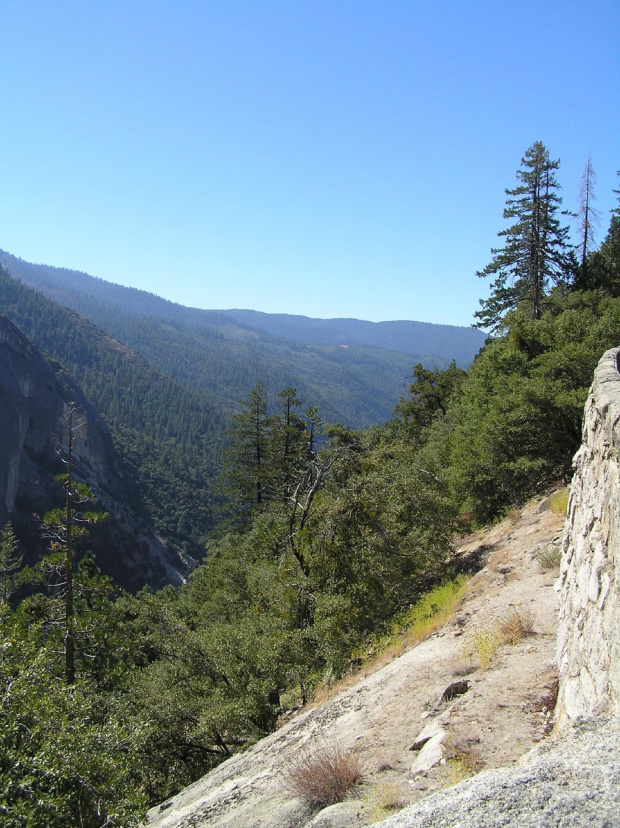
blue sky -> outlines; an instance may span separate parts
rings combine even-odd
[[[580,176],[589,152],[596,172],[602,240],[620,181],[620,7],[616,1],[530,0],[260,0],[147,0],[0,0],[0,247],[27,260],[78,269],[114,282],[145,289],[181,303],[206,308],[238,307],[323,317],[355,317],[373,320],[406,319],[468,325],[489,285],[474,275],[487,264],[503,222],[504,188],[513,186],[522,155],[533,142],[541,139],[560,163],[565,207],[574,209]]]

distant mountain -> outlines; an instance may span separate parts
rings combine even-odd
[[[182,560],[169,553],[146,521],[140,519],[129,504],[128,481],[123,478],[122,461],[116,451],[108,427],[79,387],[58,364],[51,364],[6,317],[0,316],[0,497],[0,526],[10,519],[19,537],[27,564],[33,564],[48,547],[41,530],[40,516],[49,510],[63,505],[63,491],[55,481],[55,476],[67,470],[62,460],[67,458],[68,414],[70,407],[75,409],[73,424],[73,473],[77,479],[87,484],[96,496],[99,507],[108,511],[108,520],[91,528],[88,543],[100,568],[128,589],[137,589],[148,583],[155,588],[180,580],[187,568]]]
[[[30,264],[0,251],[0,310],[51,363],[56,376],[63,376],[91,402],[112,452],[105,451],[113,485],[100,485],[120,522],[131,524],[119,504],[139,520],[143,529],[117,534],[110,531],[108,571],[117,560],[116,578],[125,585],[158,584],[204,553],[204,538],[214,527],[213,485],[233,411],[259,379],[264,381],[273,402],[281,389],[295,386],[304,406],[317,405],[323,420],[359,427],[388,420],[400,395],[406,392],[413,363],[444,367],[452,357],[464,365],[484,338],[473,330],[406,322],[372,323],[355,320],[317,320],[244,311],[221,312],[186,308],[145,292],[117,286],[75,271]],[[15,454],[0,457],[1,472],[10,476]],[[153,558],[153,533],[145,527],[156,527],[159,547]],[[132,538],[133,553],[122,538]],[[26,456],[36,450],[23,446]],[[0,519],[11,511],[6,507]]]
[[[272,400],[283,387],[294,386],[305,405],[317,405],[324,420],[355,426],[366,426],[387,420],[400,396],[406,391],[413,364],[420,361],[428,367],[445,367],[452,358],[460,365],[468,364],[484,342],[484,335],[472,329],[407,322],[370,323],[357,320],[316,320],[305,317],[263,314],[251,311],[218,311],[187,308],[143,291],[115,285],[76,271],[31,264],[0,250],[0,260],[14,276],[90,320],[117,339],[123,341],[173,379],[210,394],[225,411],[231,411],[259,379],[265,383]]]
[[[387,349],[415,357],[426,363],[436,361],[447,363],[454,359],[459,367],[467,367],[484,344],[486,336],[477,329],[404,320],[398,321],[372,322],[348,318],[318,319],[295,315],[261,313],[255,311],[234,309],[223,312],[228,316],[257,330],[277,336],[315,344],[350,346],[359,345]]]

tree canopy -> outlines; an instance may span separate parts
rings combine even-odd
[[[549,285],[565,287],[571,280],[575,262],[568,243],[569,228],[561,224],[558,214],[561,204],[555,172],[559,167],[559,161],[551,161],[547,148],[540,142],[536,142],[526,151],[516,175],[519,182],[517,188],[505,190],[508,197],[504,214],[505,219],[514,220],[513,224],[497,234],[506,240],[503,247],[492,250],[493,259],[477,276],[482,277],[495,276],[490,297],[481,301],[481,310],[476,312],[477,326],[497,330],[501,325],[506,312],[521,305],[526,306],[530,317],[540,319],[548,296]]]

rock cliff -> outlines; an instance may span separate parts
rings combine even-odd
[[[566,721],[603,714],[617,716],[620,711],[620,520],[620,376],[618,369],[620,348],[605,352],[597,367],[585,410],[582,445],[575,458],[575,467],[563,544],[563,555],[560,583],[560,613],[558,633],[558,662],[560,670],[560,687],[558,714],[560,726]]]
[[[113,451],[111,439],[104,422],[74,383],[59,370],[55,370],[8,319],[0,316],[0,430],[3,436],[0,446],[0,524],[15,513],[17,498],[26,498],[30,505],[42,511],[49,502],[49,486],[54,474],[63,471],[61,457],[66,450],[69,404],[73,403],[78,410],[73,445],[76,472],[96,491],[113,492],[115,487],[110,461]]]
[[[12,521],[22,542],[26,562],[32,564],[45,548],[40,529],[40,523],[36,517],[61,504],[59,487],[54,483],[54,477],[65,470],[62,459],[66,457],[69,409],[75,407],[73,435],[74,474],[91,488],[101,506],[109,512],[109,520],[93,533],[89,542],[101,569],[127,588],[138,588],[148,583],[156,587],[182,579],[162,542],[125,505],[124,489],[111,436],[105,423],[77,385],[59,365],[50,363],[6,317],[0,316],[0,489],[0,528],[8,520]]]

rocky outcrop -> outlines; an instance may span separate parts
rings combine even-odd
[[[560,726],[571,720],[603,714],[618,715],[620,700],[620,532],[620,375],[618,368],[620,348],[605,352],[597,367],[585,410],[582,445],[575,458],[575,473],[571,490],[563,548],[561,575],[559,583],[560,611],[558,634],[558,660],[560,671],[560,688],[557,711]]]
[[[385,828],[563,828],[619,827],[618,796],[620,789],[620,770],[616,759],[620,750],[620,723],[616,720],[592,719],[566,729],[561,738],[541,744],[522,762],[513,767],[483,772],[456,786],[432,795],[413,807],[395,815],[375,826]]]
[[[23,334],[6,317],[0,317],[0,432],[3,438],[0,444],[0,525],[14,514],[18,497],[25,497],[33,509],[41,512],[50,504],[49,489],[54,474],[63,471],[62,456],[66,456],[69,405],[76,407],[73,449],[76,473],[96,491],[113,491],[115,483],[110,461],[113,451],[112,442],[104,422],[76,385],[67,377],[55,371],[47,360],[31,345]]]
[[[620,498],[620,347],[607,351],[598,364],[585,408],[582,445],[574,459],[575,468],[563,538],[561,571],[557,586],[560,600],[557,651],[560,678],[556,714],[556,736],[522,758],[518,766],[482,773],[458,786],[435,795],[381,823],[381,828],[457,828],[488,828],[492,826],[620,826],[620,771],[617,760],[620,749]]]
[[[102,570],[127,589],[137,589],[148,583],[154,587],[180,582],[179,561],[171,560],[165,545],[144,522],[126,505],[125,485],[120,476],[112,438],[106,424],[78,386],[59,365],[50,363],[6,317],[0,316],[0,490],[0,528],[8,519],[14,523],[27,563],[32,564],[46,550],[37,516],[62,504],[62,492],[54,482],[55,475],[65,471],[70,410],[74,408],[73,423],[73,455],[75,476],[90,487],[101,507],[109,512],[109,519],[92,533],[89,543]]]
[[[434,828],[441,826],[480,828],[492,826],[620,826],[620,772],[617,761],[620,744],[620,517],[620,347],[607,351],[598,364],[585,408],[582,445],[574,459],[575,468],[563,538],[561,571],[557,586],[560,600],[557,651],[560,678],[556,714],[556,737],[524,757],[517,767],[482,773],[452,789],[435,795],[380,824],[382,828]]]

